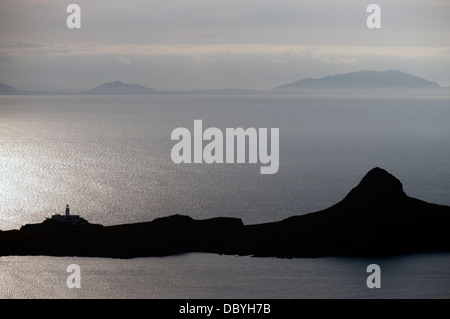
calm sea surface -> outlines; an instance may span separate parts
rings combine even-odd
[[[186,214],[196,218],[223,216],[241,217],[246,224],[273,221],[326,208],[342,199],[372,167],[382,167],[401,180],[406,194],[434,203],[450,205],[450,98],[400,98],[255,96],[0,96],[0,230],[17,229],[28,223],[39,223],[52,214],[63,213],[66,204],[70,204],[73,214],[79,214],[91,222],[106,225],[146,221],[173,214]],[[183,297],[190,298],[240,297],[288,298],[327,297],[450,297],[450,256],[445,254],[408,256],[378,261],[382,269],[382,289],[375,291],[365,287],[366,268],[373,260],[328,258],[288,260],[194,254],[162,258],[148,258],[123,261],[92,258],[0,257],[0,297],[136,297],[151,298]],[[175,142],[170,140],[171,132],[179,126],[192,130],[195,119],[203,119],[203,127],[234,128],[235,127],[280,128],[280,169],[276,175],[260,175],[260,164],[172,164],[170,153]],[[71,263],[80,264],[83,275],[82,288],[74,291],[65,287],[66,267]]]
[[[156,299],[169,298],[203,299],[220,298],[224,299],[243,298],[267,299],[336,298],[450,298],[450,254],[415,255],[398,257],[390,259],[323,258],[317,259],[287,259],[242,257],[192,253],[183,255],[160,258],[141,258],[125,260],[93,258],[51,257],[32,256],[28,257],[0,257],[0,298],[152,298]],[[369,275],[366,271],[367,265],[377,263],[381,270],[381,289],[368,289],[365,281]],[[66,270],[69,264],[78,264],[81,270],[81,288],[68,289],[66,283],[69,274]]]

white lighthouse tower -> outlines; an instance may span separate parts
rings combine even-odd
[[[70,215],[70,208],[68,204],[67,203],[65,210],[65,215],[63,215],[57,214],[52,216],[51,219],[63,223],[70,223],[73,225],[82,225],[87,224],[87,221],[83,218],[82,218],[78,215]]]

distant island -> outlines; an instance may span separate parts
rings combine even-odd
[[[13,87],[5,84],[0,83],[0,94],[6,94],[4,95],[11,94],[17,94],[19,91]]]
[[[365,70],[363,71],[355,72],[324,77],[319,79],[309,78],[300,80],[296,82],[287,84],[274,88],[275,91],[286,90],[293,90],[315,88],[327,89],[332,88],[352,88],[357,89],[366,88],[403,89],[416,89],[420,88],[427,89],[433,89],[440,88],[439,84],[397,70],[381,71]]]
[[[120,81],[115,81],[113,82],[106,83],[99,86],[90,90],[81,93],[87,94],[102,95],[138,95],[155,94],[157,90],[149,88],[136,84],[130,84],[124,83]]]
[[[66,215],[55,215],[39,224],[24,225],[20,230],[0,231],[0,256],[15,255],[81,256],[90,257],[128,258],[171,255],[192,252],[289,258],[337,256],[388,256],[420,252],[441,251],[450,252],[450,207],[428,203],[406,195],[399,180],[381,168],[374,168],[367,173],[361,181],[342,201],[322,211],[291,217],[277,222],[249,225],[244,225],[240,218],[220,217],[202,220],[195,220],[188,216],[177,215],[161,218],[148,222],[110,226],[104,226],[90,223],[78,216],[71,216],[67,206]]]
[[[311,78],[302,79],[293,83],[286,84],[276,87],[271,90],[255,90],[231,88],[211,90],[175,91],[165,91],[147,87],[137,84],[131,84],[118,81],[108,82],[91,89],[83,91],[21,91],[11,86],[0,83],[0,95],[157,95],[206,94],[240,95],[263,94],[277,94],[304,93],[313,90],[321,90],[321,92],[326,92],[330,90],[345,92],[345,90],[359,90],[355,92],[364,92],[364,90],[377,90],[381,89],[398,90],[415,90],[419,89],[434,90],[449,90],[449,88],[443,88],[436,83],[410,74],[395,70],[381,71],[364,70],[362,71],[335,75],[317,79]]]

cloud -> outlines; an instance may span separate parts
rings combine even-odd
[[[80,44],[40,43],[3,42],[0,46],[0,54],[10,56],[27,56],[56,55],[75,56],[92,55],[96,56],[118,54],[118,60],[122,63],[127,64],[131,62],[129,56],[133,55],[144,56],[210,56],[251,55],[269,56],[273,58],[290,56],[307,57],[325,62],[348,63],[354,63],[356,58],[361,56],[408,57],[442,57],[448,55],[450,47],[419,47],[397,46],[356,46],[334,45],[318,45],[310,46],[306,45],[276,44],[102,44],[93,42]]]
[[[209,32],[203,32],[196,35],[195,38],[206,39],[214,38],[218,37],[222,35],[222,31],[211,31]]]
[[[122,56],[119,56],[118,59],[121,64],[129,64],[131,63],[130,59]]]
[[[18,41],[13,41],[15,42],[10,42],[4,43],[0,46],[3,48],[10,49],[20,49],[33,48],[37,48],[45,46],[45,44],[35,43],[26,42]]]

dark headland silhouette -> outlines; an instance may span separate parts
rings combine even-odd
[[[39,255],[126,258],[160,256],[191,252],[201,252],[238,255],[288,257],[361,256],[385,256],[430,251],[450,251],[450,207],[428,203],[406,195],[399,180],[381,168],[373,168],[343,200],[329,208],[318,212],[292,217],[276,222],[251,225],[244,225],[239,218],[220,217],[202,220],[195,220],[188,216],[177,215],[161,218],[148,222],[110,226],[86,223],[77,225],[52,219],[48,219],[39,224],[24,225],[20,230],[0,231],[0,255]]]

